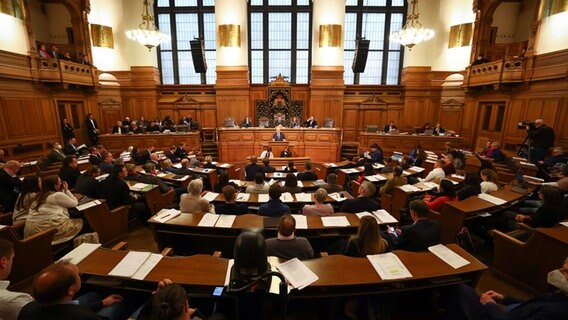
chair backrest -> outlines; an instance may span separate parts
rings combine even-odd
[[[259,119],[259,127],[268,127],[269,125],[269,119],[265,117],[263,117]]]
[[[376,125],[366,125],[366,132],[372,133],[376,133],[378,130],[378,126]]]
[[[333,128],[334,126],[334,120],[331,118],[327,118],[324,120],[324,124],[323,127],[326,128]]]
[[[235,126],[234,119],[230,118],[226,118],[224,121],[224,127],[233,127]]]

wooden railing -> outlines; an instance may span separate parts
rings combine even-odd
[[[39,77],[41,82],[50,83],[72,84],[76,85],[93,86],[98,85],[97,69],[95,67],[87,65],[59,59],[40,59],[38,64],[39,68]]]
[[[464,84],[466,86],[477,86],[492,85],[497,86],[501,84],[519,83],[523,82],[526,65],[524,58],[505,58],[501,60],[471,66],[466,68],[466,76]]]

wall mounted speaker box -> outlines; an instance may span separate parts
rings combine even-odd
[[[363,39],[359,39],[357,42],[355,53],[352,65],[352,69],[354,73],[363,73],[365,69],[368,54],[370,42],[370,40]]]
[[[207,66],[205,58],[204,45],[202,40],[191,40],[190,43],[192,57],[194,68],[196,73],[205,73],[207,70]]]

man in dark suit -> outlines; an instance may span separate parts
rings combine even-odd
[[[412,200],[409,205],[410,214],[413,221],[413,225],[408,225],[394,231],[396,234],[390,232],[393,246],[398,249],[413,251],[420,251],[427,250],[427,248],[440,242],[441,232],[441,227],[438,221],[430,220],[428,218],[429,209],[425,202],[421,200]]]
[[[273,135],[273,141],[286,141],[285,136],[281,131],[279,127],[278,128],[277,126],[276,131]]]
[[[148,163],[142,166],[146,174],[138,174],[136,171],[136,166],[130,163],[127,167],[129,177],[132,175],[136,176],[136,181],[148,184],[158,185],[161,195],[167,192],[171,189],[165,182],[156,175],[158,173],[153,163]]]
[[[113,125],[112,134],[124,134],[128,133],[128,131],[127,127],[123,126],[122,122],[121,121],[117,121],[116,125],[114,127]]]
[[[270,165],[270,160],[269,158],[265,158],[262,160],[263,162],[262,172],[266,174],[267,173],[271,173],[276,172],[276,168]]]
[[[89,148],[89,163],[92,165],[96,165],[98,166],[103,160],[102,156],[98,151],[98,149],[94,146],[93,146]]]
[[[363,181],[360,185],[358,189],[358,196],[357,198],[345,200],[339,212],[352,213],[357,213],[365,211],[371,212],[379,209],[380,207],[378,203],[372,198],[376,192],[376,188],[373,183],[367,181]]]
[[[242,121],[241,123],[241,127],[244,128],[248,128],[252,126],[252,122],[250,118],[249,117],[245,117]]]
[[[283,203],[280,199],[282,192],[281,187],[277,184],[273,184],[269,189],[269,200],[267,203],[263,204],[259,207],[258,214],[264,216],[279,217],[285,214],[289,214],[291,211],[289,206]]]
[[[45,320],[60,319],[100,319],[104,318],[117,319],[122,319],[126,318],[124,307],[122,303],[123,298],[116,294],[112,294],[104,299],[100,299],[97,294],[93,293],[86,294],[74,300],[74,295],[81,289],[81,280],[79,270],[76,265],[66,261],[62,261],[54,264],[42,270],[34,282],[33,289],[33,296],[34,300],[24,306],[18,316],[18,319],[34,320],[39,319]]]
[[[46,156],[46,157],[50,164],[52,163],[61,162],[65,158],[65,154],[63,153],[61,144],[58,142],[52,142],[51,145],[51,150]]]
[[[263,172],[263,168],[257,164],[257,157],[255,156],[251,156],[250,159],[250,164],[248,164],[245,168],[245,180],[248,181],[253,181],[255,176],[258,172],[262,173]]]
[[[440,123],[437,123],[433,130],[433,135],[437,135],[444,134],[446,131],[443,127],[442,128]]]
[[[194,172],[190,170],[190,160],[189,160],[186,158],[185,158],[181,160],[181,168],[178,168],[175,172],[175,174],[180,175],[194,175]]]
[[[81,173],[78,167],[78,161],[76,156],[67,156],[63,161],[62,166],[59,171],[59,176],[61,180],[67,182],[69,188],[74,188],[77,180]]]
[[[96,178],[101,175],[101,171],[98,166],[93,165],[82,174],[82,175],[78,177],[75,186],[75,191],[78,193],[93,199],[99,198],[99,194],[100,182]]]
[[[300,181],[314,181],[318,180],[318,178],[316,174],[312,171],[312,166],[310,162],[306,162],[305,165],[305,171],[298,174],[297,176],[297,180]]]
[[[246,203],[236,203],[236,192],[235,188],[231,185],[226,185],[222,190],[225,199],[225,203],[219,203],[215,205],[215,210],[216,214],[220,214],[237,215],[246,214],[249,212],[248,207]]]
[[[63,149],[63,153],[66,155],[79,155],[80,153],[79,149],[77,149],[76,142],[77,141],[76,138],[70,138],[65,144],[64,148]]]
[[[317,127],[317,122],[314,115],[312,114],[306,121],[304,124],[304,127],[313,128]]]
[[[394,123],[394,121],[390,121],[388,125],[385,126],[383,132],[387,133],[394,130],[397,130],[397,126]]]
[[[164,153],[165,156],[173,163],[177,163],[181,160],[176,154],[177,147],[175,146],[171,146],[169,150]]]
[[[95,119],[92,113],[89,113],[85,122],[87,130],[87,132],[91,145],[97,145],[98,142],[99,128]]]
[[[558,320],[566,319],[568,307],[568,259],[566,259],[562,267],[548,273],[547,282],[552,286],[558,288],[557,292],[543,294],[523,302],[521,300],[490,290],[484,293],[479,296],[472,287],[465,285],[458,285],[448,295],[449,299],[446,312],[445,319],[536,319]],[[504,308],[497,304],[505,305]]]
[[[188,154],[186,150],[185,149],[185,143],[183,142],[181,142],[178,146],[175,151],[175,155],[176,157],[181,159],[189,157],[188,156]]]
[[[286,146],[284,150],[280,152],[280,157],[292,157],[292,153],[289,148],[289,146]]]
[[[111,210],[117,207],[124,205],[128,205],[132,204],[135,200],[130,194],[130,190],[128,184],[124,180],[127,176],[127,170],[124,165],[115,165],[112,170],[111,174],[107,178],[101,182],[100,195],[103,199],[107,200],[108,205]]]
[[[18,177],[17,174],[20,169],[20,164],[18,161],[10,160],[5,163],[4,169],[0,169],[0,212],[12,212],[18,196],[19,195],[22,182]]]

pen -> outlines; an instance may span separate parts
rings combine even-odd
[[[169,217],[171,214],[169,213],[161,217],[159,218],[162,219]]]

